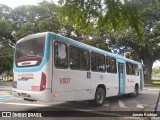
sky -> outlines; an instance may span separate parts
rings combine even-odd
[[[159,62],[158,60],[154,62],[153,67],[160,66],[160,60]]]
[[[4,4],[12,8],[14,8],[18,6],[25,5],[35,5],[40,2],[44,0],[0,0],[0,4]],[[53,2],[58,0],[52,0]],[[47,0],[49,1],[51,0]]]

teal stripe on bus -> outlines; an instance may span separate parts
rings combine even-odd
[[[120,59],[123,61],[131,62],[132,63],[141,65],[141,63],[127,58],[119,55],[117,55],[113,53],[100,49],[86,44],[76,41],[66,37],[60,35],[56,35],[56,39],[62,42],[67,43],[71,45],[75,46],[88,50],[102,54],[106,55],[107,57],[107,55],[115,58]]]

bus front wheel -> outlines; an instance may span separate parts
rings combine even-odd
[[[95,101],[95,105],[99,107],[103,105],[105,100],[105,90],[104,89],[100,87],[101,88],[97,88],[95,96],[95,100],[93,101]]]

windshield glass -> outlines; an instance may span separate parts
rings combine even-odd
[[[35,57],[41,57],[42,59],[44,52],[44,50],[45,38],[43,37],[39,38],[36,38],[28,40],[21,42],[16,45],[16,61],[22,58],[34,56]]]
[[[41,62],[44,55],[45,38],[46,37],[38,37],[40,38],[27,39],[23,41],[18,43],[16,46],[15,62],[17,67],[31,67],[40,65]]]

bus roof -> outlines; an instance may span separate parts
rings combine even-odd
[[[43,33],[32,34],[22,38],[16,42],[18,43],[31,39],[32,39],[40,37],[45,37],[47,33],[48,32],[41,32]]]
[[[40,33],[29,35],[23,38],[16,42],[18,43],[26,40],[35,38],[39,37],[43,37],[47,35],[48,37],[49,38],[50,38],[49,36],[52,36],[60,41],[64,42],[65,43],[71,44],[71,45],[75,46],[88,50],[98,53],[106,55],[113,57],[117,59],[119,59],[123,61],[131,62],[132,63],[141,65],[141,63],[131,59],[115,54],[101,49],[94,47],[90,45],[84,44],[86,43],[79,42],[70,38],[65,37],[59,34],[58,34],[51,32],[44,32]]]

